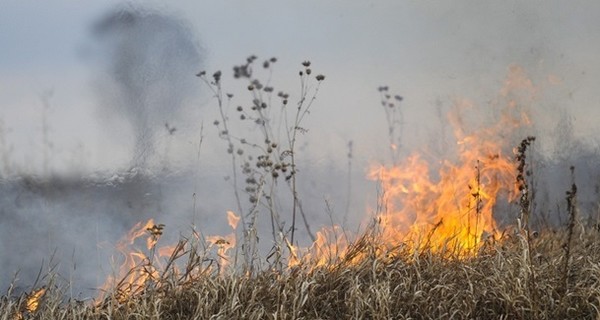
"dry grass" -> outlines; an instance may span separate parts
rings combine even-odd
[[[356,242],[346,257],[327,267],[313,268],[310,263],[281,271],[269,269],[254,275],[232,273],[221,276],[214,272],[210,263],[195,252],[189,252],[177,259],[187,259],[187,272],[166,271],[143,290],[123,300],[115,293],[94,304],[63,300],[65,291],[51,282],[47,284],[48,291],[40,300],[39,308],[32,312],[27,311],[27,296],[15,297],[8,294],[0,299],[0,319],[271,319],[446,319],[488,319],[493,318],[516,319],[597,319],[600,314],[600,232],[590,229],[572,240],[568,287],[564,287],[563,273],[565,233],[548,231],[532,241],[532,265],[524,265],[521,241],[514,236],[484,247],[478,256],[468,259],[448,259],[444,253],[410,253],[401,249],[388,249],[366,237]],[[535,282],[531,283],[522,278],[527,272],[536,275]],[[350,259],[360,252],[362,259]]]
[[[286,267],[286,255],[293,251],[296,210],[305,223],[307,234],[311,233],[298,198],[295,183],[296,169],[296,137],[307,130],[299,126],[315,98],[324,76],[308,77],[312,72],[308,61],[302,62],[300,99],[290,111],[290,120],[271,128],[270,110],[279,108],[283,116],[273,118],[287,119],[288,93],[279,92],[275,105],[271,103],[270,75],[264,85],[251,74],[256,57],[250,56],[246,63],[235,67],[235,78],[246,79],[253,103],[235,109],[240,120],[262,129],[256,142],[230,131],[228,111],[234,95],[222,93],[220,70],[214,73],[211,80],[204,71],[197,74],[214,93],[221,119],[214,122],[231,155],[234,190],[242,226],[242,240],[234,252],[239,253],[228,270],[222,263],[226,257],[213,254],[217,241],[211,250],[199,234],[180,241],[167,261],[155,261],[154,246],[149,258],[129,271],[116,285],[94,301],[68,300],[69,284],[60,283],[61,277],[50,272],[30,294],[15,294],[11,288],[0,299],[0,320],[37,319],[573,319],[600,319],[600,228],[575,228],[575,189],[571,190],[570,223],[566,230],[531,233],[529,223],[531,204],[525,167],[525,151],[532,138],[523,142],[517,183],[521,188],[521,216],[515,232],[508,232],[499,240],[485,243],[476,256],[468,257],[458,252],[440,250],[416,252],[408,244],[392,248],[373,228],[351,244],[347,250],[332,249],[345,254],[323,265],[315,259],[330,256],[321,251],[313,259],[296,259],[293,267]],[[274,248],[266,259],[258,256],[255,222],[259,209],[265,210],[271,219]],[[386,109],[390,143],[400,145],[401,141],[401,114],[395,106],[403,100],[401,96],[394,97],[396,104],[392,104],[387,87],[381,87],[382,102]],[[283,180],[291,193],[291,228],[284,227],[283,220],[272,200],[277,193],[277,181]],[[157,241],[163,230],[160,225],[147,229]],[[270,74],[275,58],[263,62],[263,67]],[[249,205],[241,203],[242,190],[249,196]],[[283,127],[283,138],[277,139],[278,127]],[[395,164],[399,155],[392,150],[392,159]],[[242,188],[241,177],[246,178],[246,188]],[[133,277],[139,285],[129,285]]]

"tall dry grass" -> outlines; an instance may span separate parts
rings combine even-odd
[[[27,311],[27,296],[14,297],[8,293],[0,299],[0,319],[276,319],[570,319],[597,319],[600,315],[600,233],[593,228],[576,234],[571,243],[568,288],[563,278],[565,232],[546,231],[531,241],[532,262],[522,259],[522,247],[517,235],[506,236],[502,241],[486,244],[475,258],[453,259],[444,253],[411,253],[404,248],[388,249],[376,238],[364,237],[354,243],[346,256],[326,266],[316,267],[310,262],[282,271],[267,269],[254,275],[235,273],[220,275],[211,271],[210,265],[188,242],[183,245],[184,255],[175,259],[186,259],[188,273],[175,272],[171,267],[141,290],[123,299],[115,292],[94,303],[63,299],[67,288],[57,286],[51,280],[46,286],[48,291],[41,297],[37,311]],[[523,277],[525,268],[538,275],[532,286]],[[360,253],[360,259],[351,259]]]
[[[567,229],[531,232],[529,224],[530,199],[526,191],[521,201],[521,228],[506,232],[501,239],[486,242],[476,256],[466,257],[456,252],[440,250],[415,252],[410,246],[390,247],[374,227],[352,242],[342,255],[333,257],[324,265],[316,259],[301,259],[292,267],[286,267],[286,253],[292,253],[296,219],[304,218],[296,188],[296,140],[304,130],[300,125],[315,98],[317,88],[324,77],[319,74],[313,87],[309,87],[310,63],[304,62],[300,71],[301,87],[300,99],[291,109],[289,122],[284,122],[281,136],[267,113],[278,107],[287,119],[288,93],[279,93],[275,103],[271,102],[270,80],[260,82],[252,75],[251,68],[256,58],[252,57],[235,69],[238,78],[247,79],[252,103],[231,109],[233,95],[223,93],[220,71],[208,78],[205,72],[197,74],[214,93],[221,118],[215,124],[230,153],[237,206],[242,217],[241,264],[222,272],[219,260],[198,233],[180,241],[167,261],[156,261],[154,254],[131,270],[113,287],[94,300],[80,301],[71,297],[69,284],[51,269],[28,294],[16,294],[11,286],[0,298],[0,320],[35,319],[595,319],[600,318],[600,230],[593,228],[575,228],[576,219],[575,186],[570,195],[570,223]],[[259,210],[267,212],[272,223],[273,247],[271,259],[257,256],[254,222]],[[291,227],[284,227],[283,216],[270,200],[274,197],[277,183],[288,183],[287,198],[292,204],[290,213]],[[232,114],[261,128],[256,142],[236,133],[228,126],[233,120]],[[402,114],[393,114],[390,95],[383,94],[391,143],[400,144],[401,130],[393,130]],[[528,190],[525,174],[525,147],[523,147],[520,170],[522,190]],[[133,274],[144,280],[133,286],[129,281]],[[263,62],[263,68],[270,72],[274,59]],[[241,200],[248,195],[249,203]],[[153,231],[157,236],[162,227]]]

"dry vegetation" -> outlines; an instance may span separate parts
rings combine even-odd
[[[531,241],[533,259],[529,262],[524,257],[523,247],[517,236],[506,236],[504,240],[485,245],[478,256],[466,259],[451,258],[451,253],[412,253],[401,248],[383,249],[372,236],[364,237],[353,244],[346,257],[328,266],[314,268],[310,263],[284,270],[271,269],[254,275],[230,274],[220,276],[211,271],[210,262],[202,257],[187,243],[181,249],[187,251],[186,255],[179,258],[187,261],[187,274],[174,273],[172,268],[163,273],[160,278],[148,282],[144,289],[123,299],[117,291],[95,304],[62,299],[67,292],[49,282],[48,289],[39,301],[39,307],[34,312],[28,302],[28,296],[14,297],[8,294],[0,300],[2,319],[57,319],[332,319],[336,318],[369,319],[473,319],[503,318],[508,319],[595,319],[600,315],[600,234],[596,228],[577,233],[570,248],[571,256],[566,276],[563,271],[567,233],[547,231]],[[349,262],[358,252],[362,258]]]
[[[310,62],[304,62],[300,72],[301,90],[298,103],[292,106],[289,122],[277,124],[269,120],[280,118],[287,120],[288,93],[280,92],[272,104],[270,80],[260,82],[251,74],[255,56],[235,68],[235,78],[245,79],[253,103],[233,109],[232,94],[223,94],[220,70],[208,78],[205,71],[197,74],[215,94],[221,119],[214,122],[231,158],[234,189],[242,227],[238,255],[233,263],[225,258],[223,246],[231,244],[223,239],[213,240],[212,246],[197,232],[172,249],[170,258],[155,257],[155,244],[162,232],[162,225],[147,228],[154,241],[148,256],[113,283],[113,287],[94,300],[77,301],[70,292],[70,284],[51,270],[29,294],[16,294],[12,287],[0,298],[0,320],[33,319],[521,319],[600,319],[600,231],[597,225],[582,225],[576,217],[575,183],[567,195],[569,223],[565,229],[548,229],[532,233],[528,222],[531,211],[525,159],[526,148],[534,138],[524,139],[519,150],[517,180],[520,191],[520,216],[516,226],[495,239],[491,236],[475,253],[403,243],[393,246],[383,238],[380,225],[373,226],[346,248],[313,248],[313,256],[294,257],[293,242],[296,222],[304,222],[308,234],[314,239],[305,218],[296,189],[296,139],[307,130],[301,127],[302,118],[308,113],[324,75],[311,76]],[[274,247],[268,258],[258,256],[255,220],[260,210],[270,214]],[[386,87],[380,89],[388,120],[390,143],[400,145],[397,115]],[[235,134],[229,125],[233,118],[226,114],[231,109],[239,120],[260,127],[259,138],[254,141]],[[284,218],[272,201],[281,186],[291,206],[287,216],[293,227],[284,229]],[[471,193],[476,202],[476,214],[480,215],[480,193]],[[270,71],[275,58],[263,62],[263,68]],[[332,258],[324,265],[322,258],[329,253]],[[281,113],[269,114],[274,107],[280,107]],[[238,177],[245,178],[246,185],[237,182]],[[216,246],[221,246],[218,255],[213,254]],[[249,203],[242,201],[242,195],[248,196]],[[395,96],[396,105],[403,97]],[[399,160],[392,151],[394,163]]]

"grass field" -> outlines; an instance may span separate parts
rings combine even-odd
[[[376,235],[365,236],[353,243],[344,256],[328,264],[315,267],[315,261],[305,261],[292,268],[273,266],[255,274],[233,273],[221,274],[188,243],[182,245],[179,259],[186,260],[186,268],[176,272],[169,266],[156,278],[146,279],[144,287],[128,293],[126,284],[95,303],[65,300],[68,288],[55,286],[49,281],[40,297],[4,295],[0,301],[0,319],[337,319],[597,319],[600,314],[600,232],[595,228],[585,229],[577,227],[570,245],[566,245],[567,233],[548,230],[529,240],[529,252],[520,234],[505,235],[504,239],[483,245],[478,255],[467,258],[454,257],[452,252],[415,252],[401,247],[391,248],[378,241]],[[570,250],[570,261],[564,260],[567,246]]]
[[[208,77],[205,72],[197,73],[214,95],[221,118],[214,123],[231,159],[232,178],[239,216],[229,210],[227,219],[233,231],[229,236],[206,237],[194,230],[190,236],[169,247],[157,247],[164,225],[141,222],[123,243],[133,243],[136,238],[147,238],[147,249],[119,248],[129,259],[106,283],[97,298],[78,301],[71,292],[72,285],[53,270],[41,275],[34,289],[25,294],[16,293],[12,286],[0,299],[0,320],[37,319],[600,319],[600,231],[597,222],[581,222],[581,217],[593,217],[593,212],[578,212],[574,168],[571,169],[572,184],[566,198],[566,226],[549,224],[540,230],[533,230],[531,221],[534,187],[528,148],[536,138],[527,135],[516,148],[508,138],[520,133],[519,126],[529,124],[529,119],[514,99],[537,92],[521,68],[512,67],[500,101],[507,102],[501,118],[487,128],[457,128],[458,161],[443,160],[435,179],[428,176],[434,170],[418,156],[410,157],[403,163],[397,151],[403,116],[399,107],[402,96],[389,94],[387,87],[380,87],[387,121],[393,165],[372,167],[369,176],[380,183],[382,190],[370,225],[357,236],[350,235],[339,226],[311,233],[296,187],[297,172],[296,143],[307,130],[301,126],[313,103],[325,76],[313,72],[308,61],[303,62],[299,73],[301,86],[298,103],[289,102],[290,95],[281,91],[271,100],[272,87],[251,75],[256,56],[252,56],[234,69],[234,77],[247,80],[245,87],[252,100],[249,108],[240,106],[235,109],[240,122],[258,129],[258,137],[235,132],[227,113],[233,94],[223,94],[220,70]],[[260,255],[256,221],[260,213],[270,219],[273,246],[267,255]],[[508,200],[513,209],[518,208],[518,217],[502,229],[494,222],[499,199]],[[293,233],[303,226],[314,242],[309,248],[298,248]],[[273,199],[289,204],[289,210],[281,210]],[[277,59],[263,61],[266,71]],[[454,125],[461,122],[457,114]]]

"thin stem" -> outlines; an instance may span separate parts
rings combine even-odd
[[[289,139],[291,155],[290,155],[292,171],[291,174],[291,186],[293,198],[292,218],[291,235],[290,239],[293,245],[294,240],[297,211],[300,210],[307,231],[314,242],[315,238],[311,231],[303,210],[301,211],[297,188],[296,172],[297,174],[295,151],[295,147],[297,139],[297,135],[300,130],[304,130],[300,126],[300,124],[306,114],[308,114],[310,108],[315,100],[320,87],[320,81],[318,84],[312,97],[307,105],[303,108],[308,90],[307,84],[305,80],[305,76],[301,76],[301,97],[297,107],[294,123],[291,134],[291,139],[288,130],[288,139]]]

